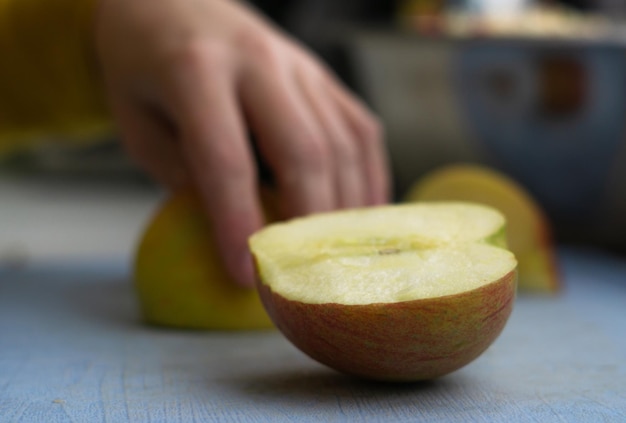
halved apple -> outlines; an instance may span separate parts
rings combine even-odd
[[[272,324],[263,307],[256,290],[240,288],[229,276],[218,255],[212,233],[199,198],[192,190],[180,190],[165,200],[147,226],[137,250],[134,266],[134,284],[144,320],[149,324],[189,329],[228,330],[244,330],[270,328]]]
[[[561,279],[559,274],[550,223],[541,207],[523,187],[505,174],[483,166],[467,164],[454,164],[437,169],[417,181],[406,196],[407,201],[464,201],[478,203],[496,208],[504,214],[507,220],[507,244],[518,260],[519,286],[520,291],[547,294],[555,293],[561,290]]]
[[[269,226],[250,237],[250,245],[260,278],[259,291],[265,307],[275,324],[293,344],[314,359],[342,372],[373,379],[414,381],[442,376],[467,364],[480,355],[500,334],[512,310],[516,285],[516,261],[512,253],[505,249],[505,217],[495,209],[467,203],[431,203],[394,205],[319,214]]]

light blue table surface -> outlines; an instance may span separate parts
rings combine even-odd
[[[569,249],[560,253],[567,288],[559,298],[519,297],[513,314],[501,337],[483,356],[468,366],[435,382],[403,385],[367,383],[335,373],[303,355],[275,332],[239,333],[209,333],[160,330],[141,325],[129,280],[129,263],[121,259],[80,262],[34,263],[23,268],[0,268],[0,422],[196,422],[213,421],[264,422],[401,421],[488,422],[626,422],[626,261],[602,253]]]

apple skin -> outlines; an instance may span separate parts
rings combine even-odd
[[[385,381],[416,381],[436,378],[457,370],[477,358],[492,344],[502,331],[512,311],[516,292],[517,274],[516,269],[497,281],[473,290],[455,295],[395,303],[383,303],[364,305],[344,305],[335,303],[309,304],[286,299],[261,282],[258,287],[265,308],[278,329],[300,350],[319,362],[344,373],[364,378]]]
[[[239,287],[228,275],[218,255],[211,231],[198,197],[191,189],[175,192],[163,203],[149,223],[137,249],[134,266],[134,286],[145,322],[155,325],[188,329],[217,330],[243,330],[264,329],[273,327],[262,305],[256,290]]]

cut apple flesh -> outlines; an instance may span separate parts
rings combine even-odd
[[[562,283],[557,264],[550,223],[540,205],[525,188],[507,175],[483,166],[466,164],[454,164],[437,169],[421,178],[409,190],[406,200],[414,202],[435,201],[461,201],[478,203],[494,207],[503,213],[507,219],[508,248],[514,253],[518,261],[519,287],[521,291],[537,293],[556,293],[560,291]]]
[[[505,247],[505,220],[499,212],[489,207],[462,203],[429,203],[397,205],[320,214],[266,227],[251,237],[250,244],[260,278],[258,288],[264,305],[275,325],[294,345],[314,359],[341,372],[378,380],[409,381],[435,378],[454,371],[478,357],[500,334],[512,310],[516,284],[516,259]]]
[[[290,300],[308,303],[337,303],[349,305],[397,302],[451,295],[474,289],[501,278],[515,268],[516,262],[512,254],[503,248],[505,219],[498,212],[482,206],[452,203],[426,205],[399,205],[321,215],[272,226],[251,239],[251,247],[257,261],[261,279],[275,292]]]

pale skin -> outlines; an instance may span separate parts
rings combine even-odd
[[[97,58],[105,83],[110,105],[129,154],[160,182],[172,188],[191,182],[198,188],[214,230],[219,251],[228,270],[238,285],[253,287],[255,279],[247,238],[264,224],[259,198],[259,183],[249,133],[255,134],[258,149],[274,175],[282,218],[341,208],[381,204],[389,199],[389,172],[380,124],[368,109],[335,78],[311,53],[248,7],[233,0],[100,0],[96,18]]]

